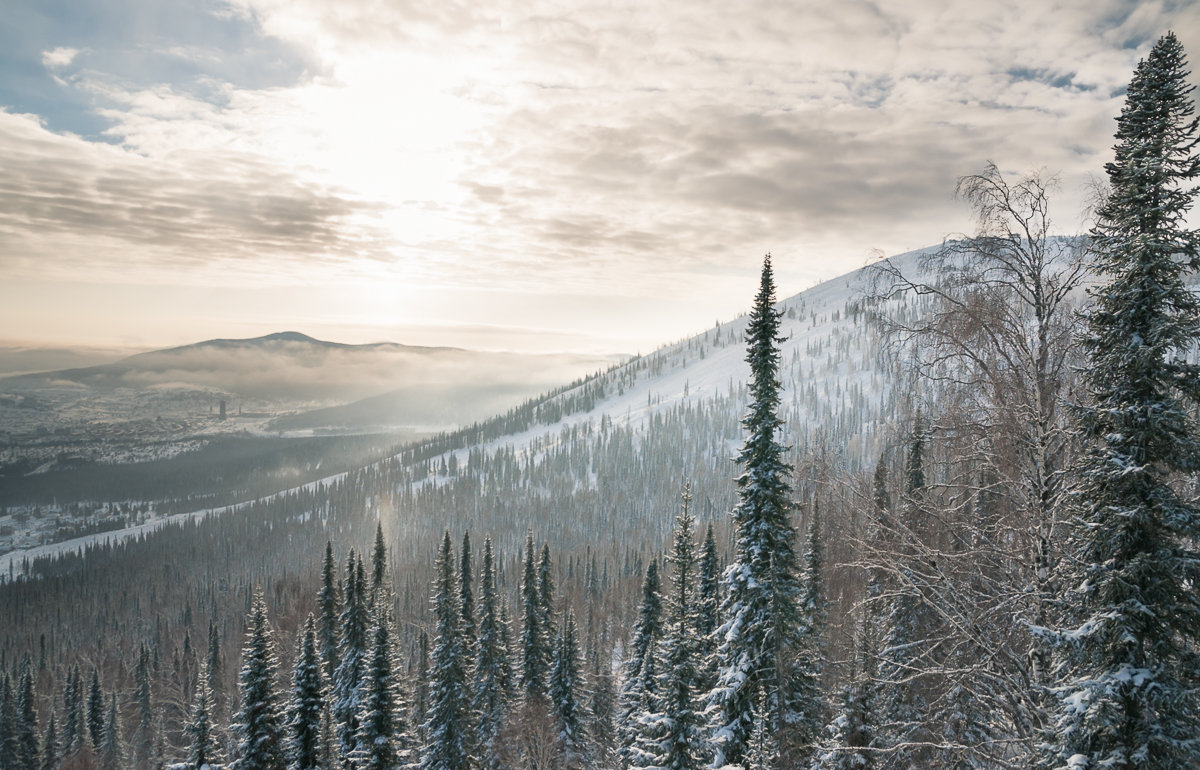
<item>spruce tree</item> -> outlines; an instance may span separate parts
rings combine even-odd
[[[361,561],[357,560],[352,549],[347,559],[344,604],[340,622],[342,630],[342,642],[338,654],[339,663],[333,679],[332,710],[341,756],[347,759],[356,746],[360,711],[359,690],[366,653],[367,620],[366,589]]]
[[[538,600],[541,612],[541,626],[549,643],[551,631],[556,625],[556,621],[554,609],[554,591],[553,568],[549,546],[544,542],[539,560],[537,578]],[[551,650],[547,649],[547,663],[552,654]]]
[[[652,752],[645,743],[649,740],[643,728],[642,719],[657,708],[654,696],[657,690],[655,659],[657,652],[656,646],[663,634],[663,616],[661,584],[657,560],[652,558],[647,566],[642,585],[642,595],[634,625],[630,647],[630,655],[623,672],[618,721],[620,744],[618,753],[626,763],[641,762],[644,767],[652,758]]]
[[[9,675],[4,673],[0,682],[0,768],[16,767],[19,760],[19,750],[17,740],[17,707],[16,698]]]
[[[460,599],[462,618],[462,635],[469,662],[473,662],[475,653],[475,645],[477,640],[476,611],[473,589],[472,559],[471,546],[469,532],[464,532],[460,554],[459,584],[460,588]]]
[[[214,713],[221,713],[221,707],[223,702],[222,693],[222,686],[224,663],[221,651],[220,633],[215,621],[210,618],[208,637],[208,649],[206,661],[207,678],[212,698]]]
[[[520,688],[526,700],[534,700],[545,696],[550,652],[547,637],[548,630],[544,624],[545,617],[540,599],[532,531],[528,531],[526,541],[523,574],[521,584],[522,612],[522,641],[520,676]]]
[[[425,724],[428,716],[429,702],[429,651],[430,647],[428,633],[425,628],[421,628],[418,635],[417,650],[415,669],[411,674],[414,695],[412,705],[412,717],[419,745],[424,745],[425,739]]]
[[[42,742],[41,762],[39,770],[57,770],[63,758],[62,746],[58,734],[56,713],[51,710]]]
[[[151,696],[150,665],[149,649],[143,644],[140,648],[135,673],[135,702],[137,713],[137,721],[132,740],[134,757],[137,767],[142,768],[148,767],[148,753],[151,747],[154,727],[154,717]]]
[[[779,329],[782,312],[773,308],[775,291],[770,255],[763,262],[760,285],[747,326],[750,404],[743,425],[748,434],[737,460],[745,470],[736,480],[739,501],[732,511],[735,540],[734,562],[724,572],[723,624],[719,630],[718,681],[710,696],[715,718],[712,740],[716,754],[716,765],[744,763],[749,745],[755,733],[783,745],[801,715],[790,713],[786,662],[791,659],[804,625],[799,604],[803,592],[795,550],[790,479],[792,467],[784,458],[788,449],[776,439],[780,430]]]
[[[549,693],[551,708],[558,730],[560,757],[559,766],[565,768],[580,768],[586,766],[583,695],[585,685],[582,675],[582,666],[575,619],[573,613],[568,612],[563,620],[561,632],[557,636],[555,651],[550,674]]]
[[[105,702],[97,671],[94,667],[87,702],[86,720],[88,736],[90,740],[92,748],[98,751],[103,739],[105,726],[104,715]]]
[[[697,611],[697,660],[700,691],[705,693],[710,692],[717,682],[717,660],[716,653],[718,646],[716,631],[719,625],[721,601],[720,587],[721,581],[721,568],[713,526],[710,522],[707,527],[700,555],[696,603]]]
[[[219,746],[215,733],[213,721],[213,700],[206,663],[200,670],[187,723],[184,727],[184,735],[188,745],[187,764],[195,770],[200,770],[203,766],[214,764],[219,760]]]
[[[324,726],[328,721],[327,688],[314,618],[309,614],[299,640],[292,682],[292,690],[286,711],[286,753],[288,770],[327,770],[332,767],[332,757],[327,755],[328,746],[322,734]]]
[[[36,706],[32,669],[31,663],[27,659],[22,667],[15,708],[15,735],[17,747],[17,767],[23,770],[39,770],[39,759],[40,751],[38,731],[39,727]]]
[[[437,632],[433,644],[430,677],[430,705],[425,727],[426,741],[420,764],[421,770],[467,770],[473,766],[472,741],[473,733],[469,710],[470,701],[464,652],[461,637],[461,607],[456,578],[452,544],[448,530],[444,536],[435,567],[436,574],[433,601]]]
[[[276,681],[278,666],[274,643],[268,622],[265,602],[261,589],[255,592],[242,658],[242,667],[239,678],[241,703],[233,730],[236,737],[238,758],[234,765],[235,770],[284,770],[284,755],[282,718]]]
[[[353,766],[358,770],[388,770],[406,763],[408,758],[407,729],[404,723],[399,688],[398,666],[395,653],[389,599],[385,590],[377,598],[373,626],[370,634],[372,642],[364,670],[358,699],[361,705],[357,743],[353,756]]]
[[[322,585],[317,600],[319,616],[318,634],[320,651],[326,682],[333,682],[339,665],[338,649],[340,640],[339,616],[341,612],[341,604],[337,582],[337,570],[331,542],[327,541],[322,568]]]
[[[693,532],[694,520],[690,512],[691,495],[689,486],[683,493],[681,510],[676,519],[673,543],[669,559],[673,569],[663,638],[657,654],[662,663],[657,689],[658,697],[655,712],[646,715],[644,728],[654,740],[652,747],[652,766],[666,770],[701,770],[707,757],[707,745],[703,731],[701,694],[703,685],[698,584],[698,563]]]
[[[126,750],[121,721],[117,691],[110,693],[108,713],[105,721],[103,738],[99,750],[101,770],[125,770]]]
[[[76,753],[82,746],[85,740],[86,729],[83,716],[83,704],[81,678],[78,666],[73,666],[68,673],[63,695],[64,707],[64,717],[62,735],[63,757],[69,757]]]
[[[1199,136],[1184,50],[1174,34],[1166,34],[1136,67],[1117,126],[1115,160],[1106,165],[1111,190],[1092,232],[1091,256],[1100,281],[1094,289],[1083,344],[1089,360],[1083,375],[1091,403],[1079,410],[1081,433],[1087,445],[1061,570],[1070,622],[1051,637],[1058,642],[1057,711],[1045,747],[1045,768],[1200,768],[1200,593],[1199,511],[1193,493],[1181,491],[1183,475],[1200,472],[1200,428],[1195,417],[1200,395],[1200,367],[1191,362],[1200,334],[1200,302],[1187,283],[1200,264],[1200,240],[1187,221],[1200,173]]]
[[[498,767],[497,742],[508,711],[508,696],[511,690],[512,673],[507,651],[504,647],[501,610],[502,597],[497,593],[493,547],[490,537],[485,539],[480,584],[478,637],[476,651],[472,710],[477,718],[476,741],[484,769],[491,770]]]
[[[371,594],[373,601],[377,592],[383,584],[386,576],[387,556],[387,551],[382,529],[382,522],[377,522],[372,559],[372,571]]]

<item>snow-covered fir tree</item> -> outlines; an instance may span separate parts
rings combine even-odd
[[[99,678],[98,670],[93,667],[91,682],[89,688],[87,700],[86,717],[87,732],[93,749],[98,750],[103,740],[105,725],[104,714],[105,704],[104,697]]]
[[[795,547],[795,531],[790,518],[794,506],[789,478],[793,467],[785,459],[787,448],[777,438],[780,431],[779,329],[782,312],[774,308],[775,289],[770,255],[764,259],[759,289],[747,325],[750,403],[743,424],[748,436],[737,459],[745,471],[736,480],[739,500],[732,512],[735,540],[734,562],[724,572],[723,624],[718,631],[718,681],[709,696],[714,716],[711,738],[716,754],[715,766],[744,764],[750,753],[748,748],[754,734],[778,745],[787,745],[801,715],[790,712],[791,662],[805,626],[800,606],[803,590]]]
[[[389,606],[391,601],[386,590],[377,595],[372,628],[370,633],[371,643],[363,673],[358,699],[361,708],[356,747],[352,755],[354,770],[386,770],[407,765],[411,754],[411,741],[404,718],[402,700],[399,689],[399,671]]]
[[[286,753],[288,770],[332,770],[333,764],[323,734],[324,725],[329,722],[327,701],[328,691],[324,674],[324,665],[319,648],[320,644],[314,618],[310,613],[306,621],[299,641],[293,673],[291,695],[286,708]]]
[[[49,715],[45,732],[42,741],[42,748],[40,770],[56,770],[63,758],[62,748],[58,733],[56,712],[52,710]]]
[[[317,600],[319,617],[318,626],[319,649],[323,664],[326,682],[334,682],[340,660],[338,654],[340,638],[339,616],[342,610],[337,581],[337,570],[331,541],[327,541],[322,567],[322,584]]]
[[[557,636],[550,674],[549,693],[551,708],[558,730],[561,768],[588,768],[586,749],[587,742],[585,732],[585,710],[582,698],[586,687],[582,673],[582,663],[574,614],[568,611],[563,619],[560,632]]]
[[[545,616],[540,597],[532,531],[528,531],[526,539],[521,587],[522,613],[522,627],[520,677],[520,688],[526,700],[532,700],[544,697],[547,690],[547,680],[550,657],[548,630],[544,624]]]
[[[436,629],[431,655],[429,709],[425,727],[426,741],[421,754],[420,770],[468,770],[474,766],[473,741],[473,726],[469,709],[470,695],[467,679],[467,668],[461,636],[461,608],[452,543],[448,530],[444,535],[435,566],[434,595],[433,599]]]
[[[493,547],[489,536],[484,542],[480,581],[478,635],[473,679],[472,710],[477,719],[476,740],[480,755],[481,765],[485,770],[497,770],[499,765],[498,748],[495,744],[501,732],[508,709],[512,672],[507,650],[504,645],[503,619],[501,613],[502,598],[497,591]]]
[[[462,618],[462,638],[469,665],[473,665],[475,657],[475,647],[477,640],[476,606],[473,588],[473,565],[472,552],[469,532],[464,531],[460,553],[459,583],[460,589],[460,599]]]
[[[541,615],[540,622],[547,641],[547,648],[552,647],[551,636],[557,622],[554,605],[554,596],[555,588],[553,574],[553,566],[549,544],[543,543],[537,570],[537,587],[538,599]],[[547,663],[553,654],[552,649],[548,649],[547,656]]]
[[[368,627],[367,591],[362,563],[351,549],[348,556],[345,574],[344,603],[340,621],[342,632],[341,642],[338,652],[338,665],[333,679],[332,706],[333,718],[338,739],[340,755],[347,759],[356,746],[361,706],[358,700],[363,670],[365,666]]]
[[[98,751],[102,770],[125,770],[126,756],[126,746],[124,740],[117,692],[113,691],[110,696],[107,716],[105,720],[103,739]]]
[[[639,717],[643,732],[651,739],[647,743],[651,753],[649,766],[666,770],[701,770],[707,759],[708,749],[702,714],[704,688],[701,644],[698,581],[699,564],[694,537],[694,519],[690,511],[691,495],[690,486],[684,490],[680,512],[676,519],[672,548],[668,558],[672,571],[662,641],[658,644],[657,657],[663,663],[658,675],[657,694],[652,710]]]
[[[422,627],[418,631],[417,648],[415,659],[410,666],[410,679],[412,683],[413,695],[411,706],[411,716],[416,735],[418,745],[424,745],[426,737],[425,728],[429,707],[429,656],[430,648],[428,632]]]
[[[203,665],[199,673],[187,722],[184,727],[184,736],[187,746],[187,763],[189,767],[198,770],[204,766],[214,764],[219,760],[219,745],[216,739],[213,722],[213,705],[206,665]]]
[[[373,603],[377,593],[384,583],[387,570],[387,550],[382,528],[382,521],[376,523],[375,538],[372,555],[372,565],[371,598]]]
[[[150,659],[149,648],[144,644],[140,646],[134,679],[135,689],[136,724],[131,737],[131,745],[135,767],[146,768],[148,764],[148,753],[153,744],[154,721],[154,712],[152,702]]]
[[[63,757],[69,757],[76,753],[82,746],[85,740],[86,727],[83,712],[83,698],[80,672],[78,666],[73,666],[69,671],[63,694],[63,702],[64,714],[62,734]]]
[[[1057,710],[1045,747],[1043,767],[1087,770],[1136,767],[1145,770],[1200,767],[1200,592],[1199,510],[1193,493],[1180,490],[1182,476],[1200,471],[1200,427],[1195,416],[1200,396],[1200,367],[1192,363],[1200,333],[1200,301],[1186,283],[1200,265],[1200,241],[1187,222],[1200,174],[1199,135],[1185,53],[1174,33],[1160,39],[1135,69],[1117,125],[1115,159],[1106,166],[1111,189],[1092,232],[1091,257],[1101,282],[1094,288],[1083,342],[1089,361],[1083,375],[1091,400],[1079,413],[1086,450],[1061,572],[1069,621],[1050,638],[1059,643]]]
[[[32,664],[27,660],[22,664],[19,684],[16,694],[15,715],[16,719],[14,729],[17,747],[17,767],[21,770],[39,770],[40,758],[39,729],[32,668]]]
[[[10,677],[6,671],[0,677],[0,767],[16,767],[18,760],[18,749],[16,733],[16,700]]]
[[[641,717],[654,709],[652,697],[657,687],[653,671],[645,669],[647,660],[652,660],[657,651],[656,644],[662,637],[663,627],[662,588],[657,559],[652,559],[647,566],[642,584],[641,599],[632,631],[629,657],[625,664],[622,677],[618,719],[619,741],[618,753],[628,765],[633,757],[642,753],[637,744],[644,738]]]
[[[233,766],[236,770],[283,770],[285,763],[283,721],[277,682],[278,661],[272,632],[268,622],[266,605],[262,592],[259,588],[255,593],[247,629],[239,680],[240,707],[231,730],[236,740],[236,759]]]

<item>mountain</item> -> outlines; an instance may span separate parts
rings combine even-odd
[[[620,359],[613,357],[482,352],[457,348],[410,346],[389,342],[355,345],[318,340],[298,332],[286,331],[250,339],[217,339],[133,355],[109,364],[22,375],[0,379],[0,390],[28,392],[40,389],[85,388],[94,393],[109,394],[121,389],[193,389],[264,401],[344,403],[388,392],[400,384],[448,384],[464,380],[519,385],[527,396]]]
[[[396,534],[415,548],[428,533],[446,527],[491,532],[499,547],[515,551],[529,526],[567,547],[594,542],[599,531],[614,542],[656,543],[667,532],[683,481],[691,480],[700,519],[721,522],[732,501],[732,458],[741,442],[748,370],[743,341],[746,319],[741,317],[513,406],[497,416],[408,445],[388,459],[363,469],[371,484],[350,486],[363,500],[342,505],[376,507]],[[868,266],[778,302],[783,312],[781,358],[785,434],[799,462],[817,458],[849,475],[870,468],[892,439],[892,427],[908,407],[893,396],[895,375],[882,355],[866,304],[874,270]],[[361,424],[393,414],[404,420],[419,416],[403,406],[403,400],[389,394],[342,407],[281,417],[271,424],[277,430],[296,430],[317,425]],[[306,489],[340,489],[357,471],[309,484]],[[892,259],[907,271],[916,270],[923,250]],[[745,289],[748,299],[755,288],[748,278]],[[236,502],[236,497],[221,495],[220,502]],[[246,341],[209,343],[221,347]],[[277,344],[309,344],[284,339]]]

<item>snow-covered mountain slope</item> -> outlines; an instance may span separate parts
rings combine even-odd
[[[746,399],[745,325],[743,316],[529,401],[493,419],[404,448],[370,472],[387,474],[387,495],[364,498],[360,504],[376,507],[399,537],[421,542],[445,526],[493,533],[499,547],[516,548],[527,527],[583,544],[602,530],[615,539],[632,530],[652,538],[667,530],[683,480],[691,480],[701,518],[718,519],[732,502],[733,457],[742,441],[740,422]],[[779,301],[782,318],[781,371],[786,442],[794,447],[793,458],[819,453],[850,473],[873,464],[887,435],[885,426],[904,410],[894,398],[895,377],[880,354],[878,337],[864,303],[876,269],[869,266]],[[18,571],[29,552],[16,551],[0,559],[0,572]],[[75,551],[83,544],[70,541],[40,548],[36,556]],[[908,272],[918,270],[919,251],[891,260]],[[746,307],[750,306],[758,275],[746,280]],[[115,543],[127,533],[111,531],[100,538]],[[316,483],[329,488],[341,478]],[[916,305],[891,309],[918,312]]]

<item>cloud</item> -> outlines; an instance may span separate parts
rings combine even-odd
[[[42,52],[42,62],[45,67],[49,69],[56,69],[68,66],[80,52],[78,48],[61,47]]]
[[[253,154],[233,150],[192,155],[184,151],[173,157],[147,158],[129,150],[48,131],[32,116],[0,112],[0,267],[10,275],[128,278],[123,270],[147,271],[144,277],[190,269],[217,270],[276,270],[286,277],[289,262],[337,263],[379,252],[376,237],[350,223],[356,217],[369,215],[375,206],[296,175]]]
[[[669,292],[708,302],[725,294],[727,277],[772,250],[784,285],[803,283],[857,266],[873,248],[892,253],[930,244],[970,224],[969,212],[952,197],[956,179],[992,161],[1011,173],[1045,167],[1064,179],[1053,206],[1063,230],[1075,230],[1089,177],[1101,173],[1125,85],[1141,51],[1171,27],[1190,45],[1200,46],[1200,4],[1127,0],[1015,1],[1007,4],[852,0],[836,4],[790,0],[617,2],[450,0],[235,0],[194,10],[152,11],[150,0],[122,0],[98,39],[45,36],[37,50],[44,61],[54,53],[65,91],[106,124],[99,137],[68,135],[57,120],[0,111],[0,270],[13,274],[157,275],[156,280],[245,280],[247,276],[323,285],[346,272],[430,289],[462,285],[513,292],[608,293],[651,302]],[[134,16],[157,34],[152,45],[117,22]]]

